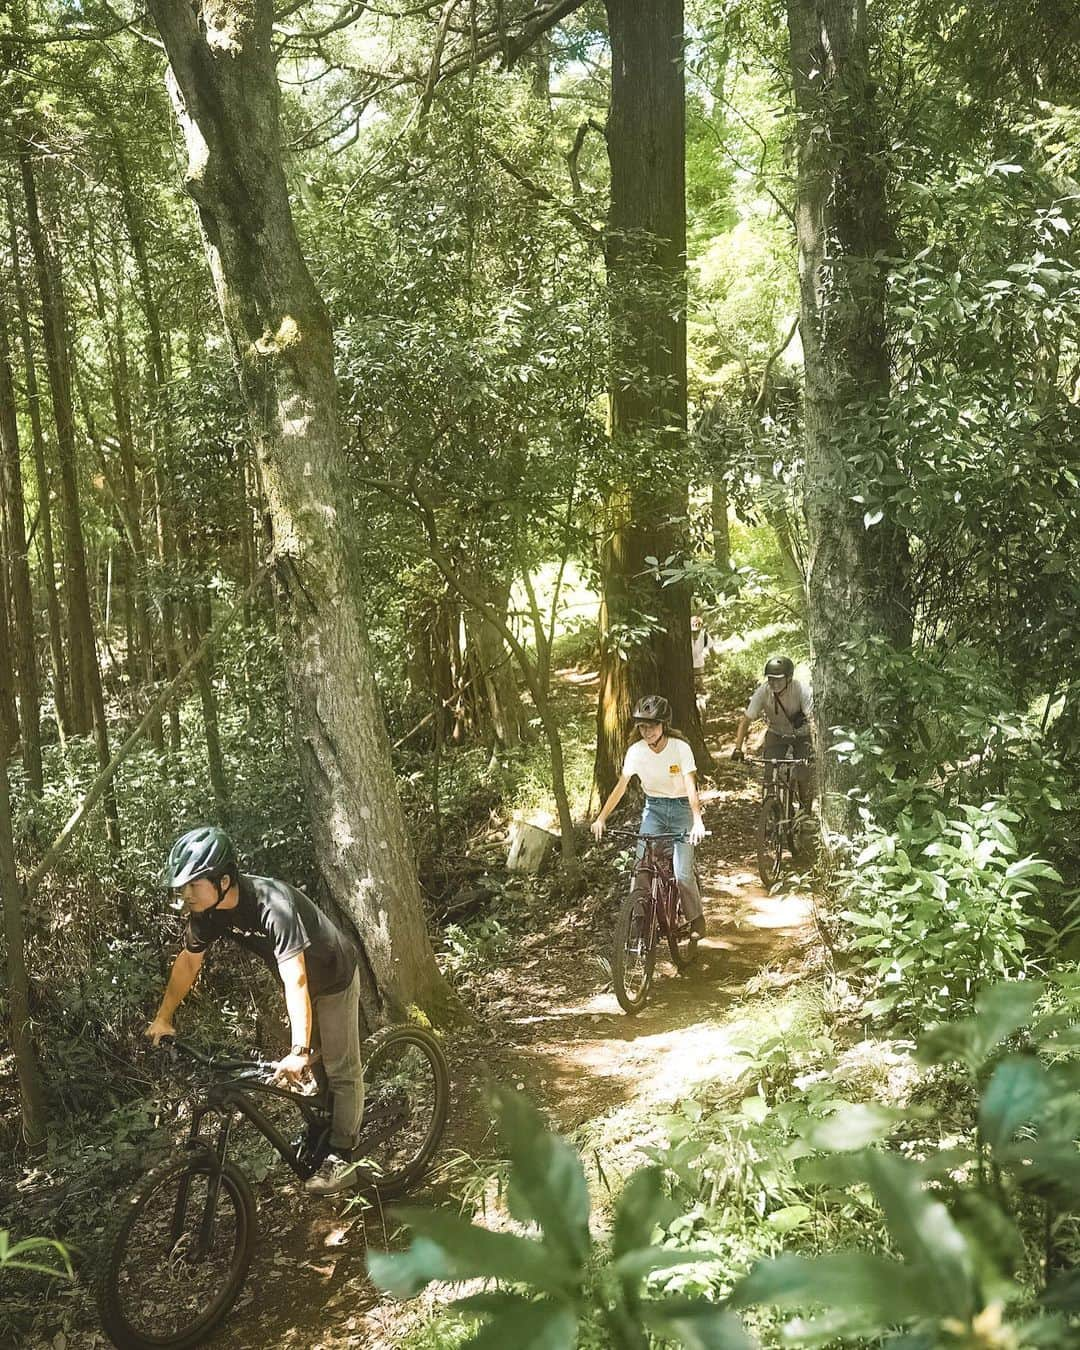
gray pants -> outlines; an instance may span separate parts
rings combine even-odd
[[[347,1159],[357,1143],[364,1108],[364,1085],[360,1050],[359,1017],[360,980],[358,970],[345,990],[338,993],[322,995],[314,1000],[314,1013],[323,1066],[331,1095],[332,1111],[330,1146],[333,1152]]]
[[[787,737],[769,730],[766,734],[762,753],[762,757],[767,760],[782,760],[787,758],[789,747],[793,758],[800,759],[809,758],[812,753],[812,742],[809,736]],[[798,799],[803,809],[808,810],[812,807],[815,793],[813,771],[810,765],[804,764],[795,768],[794,773]],[[766,766],[766,781],[771,784],[775,775],[773,770]]]

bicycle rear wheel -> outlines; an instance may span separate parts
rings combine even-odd
[[[221,1166],[211,1153],[176,1158],[149,1172],[123,1205],[103,1240],[104,1258],[97,1274],[95,1293],[104,1330],[119,1350],[185,1350],[199,1343],[228,1313],[241,1289],[250,1264],[256,1224],[254,1197],[246,1177],[231,1161]]]
[[[643,1007],[651,986],[656,957],[655,934],[656,923],[654,907],[638,896],[630,895],[624,900],[616,923],[612,964],[614,989],[617,1000],[626,1013],[633,1015]]]
[[[375,1034],[364,1048],[365,1104],[360,1138],[355,1156],[360,1160],[358,1189],[389,1200],[414,1186],[426,1171],[440,1143],[449,1113],[450,1095],[449,1071],[444,1053],[436,1037],[422,1027],[405,1025],[388,1027]]]
[[[685,915],[676,883],[675,894],[670,898],[668,911],[671,921],[668,927],[667,938],[670,955],[677,970],[681,972],[690,966],[696,960],[698,939],[691,931],[690,922]]]
[[[782,868],[783,842],[782,809],[777,796],[769,795],[763,800],[759,816],[757,838],[757,857],[759,874],[764,885],[771,887],[780,877]]]

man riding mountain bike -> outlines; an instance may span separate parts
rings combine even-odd
[[[813,697],[810,684],[794,677],[794,663],[786,656],[771,656],[765,664],[763,681],[753,693],[739,723],[731,758],[736,761],[744,759],[743,745],[751,723],[762,717],[766,719],[767,729],[762,755],[766,761],[785,759],[790,745],[794,760],[812,759]],[[805,762],[796,768],[795,775],[802,810],[809,811],[813,805],[814,793],[812,771]],[[772,781],[773,771],[767,768],[767,783]]]
[[[359,1032],[359,977],[355,945],[302,892],[281,881],[240,873],[235,845],[222,830],[205,825],[185,833],[172,846],[164,872],[164,885],[174,893],[171,908],[187,917],[184,945],[175,960],[159,1007],[145,1034],[157,1045],[164,1036],[174,1036],[173,1013],[194,986],[208,948],[222,936],[252,951],[268,965],[283,987],[291,1030],[292,1050],[277,1065],[281,1081],[298,1081],[306,1074],[318,1045],[332,1100],[331,1153],[322,1169],[304,1184],[311,1193],[329,1195],[342,1191],[352,1183],[355,1151],[365,1104]]]

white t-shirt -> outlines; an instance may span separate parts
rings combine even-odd
[[[691,633],[692,666],[695,671],[704,670],[706,655],[711,646],[709,636],[705,629],[701,628]]]
[[[796,731],[789,718],[800,710],[808,720],[813,714],[813,698],[810,686],[792,677],[784,690],[775,696],[767,680],[758,686],[751,697],[745,715],[750,722],[764,715],[770,730],[781,735],[790,736]],[[809,735],[809,727],[803,727],[803,732]]]
[[[687,774],[696,772],[696,765],[691,747],[683,740],[669,737],[659,754],[650,749],[643,740],[636,741],[627,749],[622,772],[626,778],[636,776],[640,779],[643,790],[648,797],[671,798],[688,797]]]

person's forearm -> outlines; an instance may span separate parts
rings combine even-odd
[[[734,750],[741,750],[749,728],[749,720],[744,713],[740,719],[736,732]]]
[[[179,953],[174,962],[155,1020],[171,1022],[173,1013],[190,991],[194,984],[202,964],[201,958],[184,950]]]
[[[695,819],[700,820],[702,815],[700,798],[695,783],[688,779],[687,784],[687,792],[688,804]]]
[[[310,1046],[313,1027],[313,1014],[305,969],[285,981],[285,998],[293,1045]]]
[[[597,818],[601,821],[606,821],[612,812],[622,799],[626,790],[626,784],[620,779],[612,790],[604,804]]]

